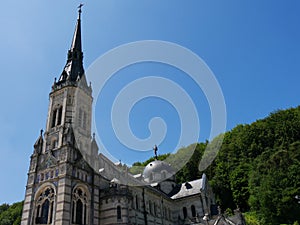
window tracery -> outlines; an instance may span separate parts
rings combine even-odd
[[[62,121],[62,119],[63,107],[61,106],[59,106],[53,110],[52,117],[51,128],[55,127],[56,126],[61,125]]]
[[[88,196],[86,192],[83,188],[79,187],[78,187],[74,189],[72,197],[73,197],[73,202],[72,200],[73,205],[72,212],[72,220],[73,224],[77,224],[84,225],[88,224]]]
[[[54,206],[55,194],[53,188],[49,187],[46,187],[43,192],[41,192],[36,201],[36,209],[35,220],[35,224],[51,224],[53,219]]]

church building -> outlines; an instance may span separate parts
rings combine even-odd
[[[48,224],[59,225],[106,225],[113,224],[152,225],[214,224],[220,221],[224,224],[239,224],[226,218],[216,211],[214,195],[205,174],[199,179],[180,184],[176,183],[174,171],[171,165],[163,161],[155,160],[149,163],[141,175],[133,175],[129,173],[126,166],[120,164],[116,164],[100,153],[94,136],[91,132],[92,110],[93,97],[91,84],[88,84],[83,65],[83,56],[81,38],[81,7],[80,5],[75,30],[70,49],[67,54],[67,61],[59,78],[54,81],[50,92],[48,113],[45,131],[41,131],[35,143],[30,160],[21,225],[44,225]]]

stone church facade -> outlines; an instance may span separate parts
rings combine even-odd
[[[91,132],[92,108],[92,90],[91,85],[87,83],[83,66],[83,54],[81,44],[81,8],[80,8],[76,26],[70,50],[68,51],[66,64],[58,80],[54,81],[50,94],[48,114],[45,132],[41,131],[40,135],[34,145],[34,151],[30,158],[30,166],[28,174],[21,225],[51,224],[60,225],[86,225],[131,224],[139,225],[144,224],[150,225],[209,224],[214,224],[208,218],[213,218],[215,202],[214,196],[205,174],[200,179],[177,185],[172,167],[165,162],[156,160],[148,164],[141,175],[133,175],[128,172],[126,166],[114,163],[103,155],[98,153],[98,147],[94,136]],[[219,212],[218,220],[224,222]]]

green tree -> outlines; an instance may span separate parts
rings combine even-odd
[[[0,225],[15,225],[20,224],[22,212],[23,206],[23,202],[18,202],[11,205],[5,210],[0,214]]]
[[[266,224],[277,224],[286,223],[291,224],[296,221],[299,221],[300,209],[299,205],[295,199],[295,197],[300,191],[300,142],[294,142],[287,150],[283,147],[279,147],[278,150],[271,154],[268,159],[266,159],[266,154],[256,160],[256,172],[253,171],[250,181],[250,190],[252,197],[249,202],[253,210],[259,212],[262,220]]]

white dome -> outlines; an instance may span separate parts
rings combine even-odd
[[[171,165],[163,161],[157,160],[150,162],[145,168],[143,172],[143,177],[145,181],[150,183],[163,181],[164,180],[172,178],[175,173],[174,169],[171,166]]]

